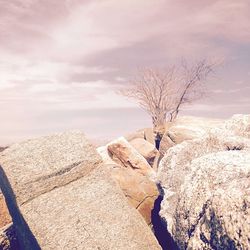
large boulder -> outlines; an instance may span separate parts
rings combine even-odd
[[[250,244],[249,239],[250,219],[250,140],[238,135],[246,135],[248,126],[242,127],[240,121],[234,129],[225,125],[231,122],[227,121],[221,128],[214,129],[201,138],[184,142],[169,149],[160,163],[158,177],[165,194],[162,201],[160,214],[167,224],[167,230],[176,242],[180,249],[250,249]],[[246,117],[242,117],[239,121],[245,120]]]
[[[97,148],[98,153],[100,154],[102,158],[104,163],[112,165],[111,172],[112,177],[116,181],[131,205],[138,210],[145,220],[149,226],[151,223],[151,211],[153,210],[155,201],[159,195],[158,189],[154,181],[150,180],[148,176],[134,168],[131,167],[126,164],[123,164],[124,160],[117,161],[115,156],[110,153],[108,149],[109,145],[113,145],[118,142],[122,141],[124,147],[128,147],[128,152],[130,153],[129,158],[132,159],[138,158],[138,153],[135,149],[131,150],[133,148],[123,139],[121,139],[110,142],[107,146]],[[141,155],[138,160],[142,159],[144,163],[145,161]],[[113,156],[114,160],[111,160]],[[152,171],[151,167],[149,171]],[[135,161],[131,161],[132,163]],[[145,145],[148,146],[148,144]]]
[[[230,119],[226,121],[223,127],[228,131],[230,131],[234,134],[238,136],[247,137],[245,138],[250,138],[250,115],[244,115],[239,114],[235,115]]]
[[[159,249],[158,243],[147,225],[138,212],[130,206],[116,182],[112,179],[109,165],[103,165],[100,157],[92,145],[91,146],[81,132],[69,132],[40,138],[13,145],[1,153],[0,158],[1,167],[0,176],[0,184],[13,220],[20,244],[20,249],[123,249]]]
[[[131,139],[130,144],[148,161],[148,163],[152,166],[153,166],[154,160],[158,152],[154,145],[149,142],[145,140],[140,138],[137,138],[132,140]]]
[[[152,128],[144,128],[142,129],[141,129],[133,133],[131,133],[125,136],[125,139],[129,142],[130,142],[135,139],[143,139],[147,141],[152,144],[155,144],[155,135]]]
[[[123,168],[117,165],[113,165],[112,176],[116,181],[131,205],[137,209],[146,221],[148,225],[151,225],[151,213],[153,209],[155,201],[158,198],[159,194],[156,184],[145,176],[129,168]]]
[[[175,145],[184,142],[182,141],[191,140],[197,138],[199,138],[204,135],[208,132],[213,128],[216,128],[222,126],[223,122],[222,120],[197,117],[186,116],[182,116],[177,119],[173,122],[166,123],[166,131],[161,141],[159,151],[164,155],[167,151],[170,148]]]
[[[151,178],[155,178],[155,172],[144,157],[132,146],[128,143],[128,141],[123,137],[121,137],[111,142],[107,145],[108,151],[113,161],[114,161],[118,164],[127,168],[131,168],[138,172]]]

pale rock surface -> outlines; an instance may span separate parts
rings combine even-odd
[[[144,157],[133,147],[132,147],[124,137],[121,137],[117,139],[108,144],[108,151],[111,156],[112,160],[119,164],[119,165],[123,166],[127,168],[131,168],[140,173],[149,177],[150,178],[155,178],[155,172]]]
[[[154,162],[154,160],[158,152],[154,145],[149,142],[145,140],[140,138],[137,138],[132,140],[131,139],[130,144],[148,161],[148,163],[152,166]]]
[[[145,133],[143,129],[141,130],[139,130],[135,132],[125,135],[124,138],[129,142],[132,140],[140,138],[141,139],[145,139]]]
[[[124,136],[127,141],[130,142],[135,139],[143,139],[147,141],[152,144],[155,144],[155,140],[154,140],[155,138],[154,133],[152,128],[145,128],[141,129],[133,133],[127,134],[129,135]]]
[[[24,205],[22,209],[33,233],[39,236],[39,242],[43,249],[85,249],[89,250],[96,249],[119,249],[123,250],[132,249],[136,250],[139,249],[160,249],[157,242],[149,228],[138,212],[130,206],[119,187],[112,179],[107,165],[103,165],[98,167],[87,176],[58,189],[55,189],[48,193],[42,195]]]
[[[173,122],[169,123],[166,123],[166,131],[162,139],[160,146],[160,152],[164,155],[167,151],[170,148],[175,145],[183,142],[184,141],[199,138],[204,135],[208,132],[213,128],[218,128],[222,126],[223,122],[222,120],[197,117],[187,116],[183,116],[178,118]]]
[[[68,132],[31,140],[14,145],[2,152],[0,156],[0,184],[12,217],[19,241],[21,249],[89,249],[160,249],[158,243],[147,225],[138,212],[130,206],[116,182],[112,179],[109,165],[103,165],[101,158],[92,145],[91,146],[81,132]]]
[[[97,150],[97,151],[100,155],[102,159],[103,163],[108,164],[116,164],[115,161],[112,160],[111,155],[108,151],[108,150],[107,146],[100,146],[102,147],[98,147]]]
[[[167,228],[170,233],[181,249],[250,249],[250,244],[249,239],[250,221],[250,140],[239,135],[247,135],[249,127],[247,124],[248,120],[244,115],[236,122],[234,117],[219,128],[212,130],[201,138],[181,143],[169,149],[162,160],[159,168],[158,177],[165,192],[164,198],[162,202],[160,214],[167,223]],[[231,124],[235,124],[229,128],[227,124]]]
[[[245,115],[237,114],[239,115],[235,115],[230,119],[226,121],[224,127],[226,130],[233,131],[233,132],[235,135],[245,137],[250,139],[250,115]]]
[[[94,148],[86,139],[80,131],[72,131],[30,140],[20,143],[15,144],[3,151],[0,155],[0,163],[16,196],[17,202],[21,204],[30,200],[41,194],[49,191],[56,187],[62,186],[85,175],[95,168],[101,161],[101,158]]]

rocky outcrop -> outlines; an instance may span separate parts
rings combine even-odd
[[[244,137],[249,138],[250,138],[250,115],[243,115],[237,114],[239,115],[235,115],[230,119],[225,122],[224,126],[223,126],[225,130],[230,131],[235,135]]]
[[[123,138],[119,138],[119,139],[111,142],[106,146],[101,147],[97,148],[98,153],[100,154],[102,158],[104,163],[112,165],[111,172],[112,177],[116,181],[131,205],[138,210],[145,220],[148,225],[151,225],[151,212],[154,206],[154,203],[157,198],[159,194],[156,184],[148,177],[148,175],[152,176],[152,172],[155,176],[155,173],[139,152],[130,144]],[[154,147],[145,143],[140,143],[140,150],[146,154],[144,155],[152,156],[154,151]],[[139,167],[144,166],[143,172]],[[141,148],[145,145],[145,149]],[[110,146],[112,151],[109,151]]]
[[[250,220],[250,140],[247,138],[249,129],[249,116],[234,117],[219,128],[213,129],[207,134],[198,139],[186,141],[169,149],[162,160],[160,164],[158,176],[161,185],[165,192],[161,207],[160,214],[167,224],[167,229],[181,249],[250,249],[250,244],[249,240]]]
[[[127,198],[130,204],[137,209],[146,221],[148,225],[151,225],[151,212],[154,206],[155,201],[159,195],[159,193],[156,184],[145,176],[129,168],[121,168],[120,166],[114,165],[112,171],[112,177],[118,182],[119,186]]]
[[[167,151],[170,148],[175,145],[183,142],[184,141],[190,140],[194,139],[199,138],[204,135],[213,128],[215,128],[220,127],[223,123],[223,121],[218,119],[212,119],[196,117],[195,117],[184,116],[179,118],[173,122],[169,123],[166,123],[166,131],[161,141],[159,151],[164,155]]]
[[[69,132],[40,138],[13,145],[1,153],[0,158],[1,167],[0,176],[0,184],[14,223],[21,249],[120,249],[160,249],[158,244],[148,226],[138,212],[130,206],[116,182],[112,179],[110,166],[103,164],[99,155],[93,147],[80,132]]]
[[[147,161],[152,167],[156,156],[158,152],[154,145],[145,140],[140,138],[138,138],[131,140],[130,143]]]
[[[145,129],[141,129],[133,133],[131,133],[125,136],[125,139],[129,142],[130,142],[135,139],[143,139],[154,145],[155,143],[155,136],[152,128],[143,128]]]
[[[131,168],[138,172],[151,178],[154,178],[155,174],[155,172],[144,157],[133,147],[129,144],[125,138],[121,137],[120,137],[107,145],[108,151],[113,161],[114,161],[118,164],[127,168]]]

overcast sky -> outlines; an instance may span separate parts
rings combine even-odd
[[[137,68],[145,66],[162,67],[178,62],[182,58],[196,60],[200,58],[223,59],[224,63],[207,83],[211,93],[209,98],[186,108],[182,114],[227,118],[236,113],[250,113],[250,0],[244,0],[96,0],[0,0],[0,118],[0,145],[8,144],[26,138],[71,129],[81,129],[91,138],[111,138],[150,125],[150,118],[133,103],[115,93],[116,87],[127,83]]]

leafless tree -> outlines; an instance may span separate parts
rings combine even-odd
[[[202,59],[204,60],[198,61],[198,62],[191,65],[190,65],[185,61],[182,62],[181,67],[181,79],[178,92],[179,92],[177,103],[174,110],[170,113],[170,121],[172,121],[176,119],[179,113],[180,109],[182,105],[191,103],[202,98],[206,93],[207,88],[206,90],[205,82],[209,74],[213,72],[216,65],[218,65],[218,62],[209,63],[206,59]]]
[[[208,75],[213,71],[215,64],[210,63],[206,60],[202,60],[189,66],[184,60],[179,67],[175,66],[168,67],[164,70],[149,68],[144,69],[140,71],[127,87],[119,91],[119,93],[125,96],[136,100],[141,107],[151,116],[155,135],[156,147],[157,147],[165,131],[165,125],[166,121],[172,122],[176,119],[180,111],[180,109],[184,104],[191,103],[196,100],[201,98],[204,94],[206,92],[204,86],[205,81]]]

